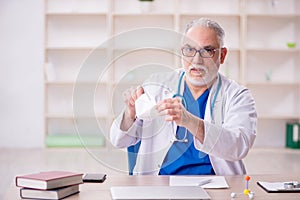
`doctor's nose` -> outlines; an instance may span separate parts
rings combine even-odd
[[[203,64],[203,59],[200,55],[200,52],[196,52],[196,54],[193,58],[192,62],[195,64]]]

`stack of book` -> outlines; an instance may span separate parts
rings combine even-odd
[[[62,171],[44,171],[44,172],[29,174],[18,176],[16,178],[16,186],[20,187],[20,198],[37,199],[51,199],[55,200],[60,199],[75,194],[79,192],[79,184],[83,183],[82,178],[83,174],[79,173],[70,172]]]

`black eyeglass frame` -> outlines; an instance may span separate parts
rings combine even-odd
[[[220,50],[223,48],[218,48],[208,49],[202,48],[198,50],[196,48],[188,47],[182,47],[181,50],[182,55],[186,57],[195,57],[197,53],[198,52],[200,56],[200,57],[205,58],[211,58],[216,54],[214,53],[218,50]],[[184,50],[186,48],[193,49],[194,51],[194,55],[185,55]],[[203,53],[207,52],[206,53],[209,51],[212,51],[212,54],[208,56],[204,55],[203,57]]]

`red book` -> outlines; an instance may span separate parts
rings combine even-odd
[[[21,187],[37,189],[41,189],[45,190],[63,187],[65,186],[78,184],[82,183],[82,173],[78,173],[62,171],[47,171],[43,172],[18,176],[16,178],[16,186]]]

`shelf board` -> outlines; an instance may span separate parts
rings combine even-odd
[[[50,86],[51,85],[66,85],[66,86],[70,85],[74,85],[76,83],[73,81],[47,81],[44,83]]]
[[[295,14],[291,13],[246,13],[246,16],[249,17],[254,17],[263,18],[261,17],[270,18],[293,18],[299,16],[299,14],[293,13]]]
[[[98,48],[101,49],[105,50],[107,48],[105,47],[101,47],[101,48],[98,46],[91,46],[85,45],[87,46],[48,46],[47,45],[46,50],[93,50]]]
[[[132,82],[126,81],[124,81],[120,83],[120,82],[116,81],[115,80],[112,84],[113,87],[120,85],[122,85],[129,86],[134,85],[138,86],[139,84],[137,82],[141,82],[141,83],[145,81],[143,80],[133,80],[136,81],[136,82],[134,82],[130,81]]]
[[[198,12],[194,13],[186,12],[188,13],[183,12],[181,13],[179,13],[179,17],[190,17],[203,16],[211,18],[220,17],[239,17],[242,15],[239,13],[202,13]]]
[[[267,119],[274,120],[300,120],[300,113],[299,115],[293,114],[295,115],[289,115],[277,114],[269,115],[265,114],[261,115],[258,114],[258,119],[264,119],[269,120]]]
[[[108,85],[111,83],[107,82],[103,82],[91,81],[79,81],[75,82],[75,80],[73,81],[69,80],[71,81],[46,81],[45,84],[50,85],[68,85],[83,84],[95,84]]]
[[[64,113],[66,114],[58,113],[49,113],[45,115],[47,119],[69,119],[86,118],[95,118],[95,117],[99,119],[108,119],[111,117],[108,115],[101,114],[91,115],[82,115],[74,117],[74,114],[72,113]]]
[[[255,47],[257,48],[253,47],[249,47],[251,48],[246,48],[246,51],[251,51],[264,52],[268,51],[269,52],[285,52],[287,53],[294,52],[296,53],[300,51],[300,49],[296,48],[287,48],[289,47],[283,48],[269,48]]]
[[[246,86],[259,87],[264,86],[268,87],[269,86],[274,86],[279,87],[277,86],[292,87],[299,87],[300,85],[300,83],[286,82],[273,82],[269,81],[271,82],[255,82],[249,83],[251,82],[246,83]]]
[[[108,50],[108,48],[103,46],[101,46],[101,48],[98,46],[47,46],[46,49],[47,50],[63,51],[74,50],[93,50],[97,49],[102,50]],[[254,47],[250,47],[245,50],[250,51],[259,51],[278,52],[294,52],[296,53],[300,51],[300,49],[298,48],[287,48],[289,47],[283,48],[270,48]],[[115,49],[115,51],[124,51],[132,48],[120,47],[116,46]],[[241,49],[237,47],[228,47],[226,48],[230,51],[240,51]],[[172,48],[168,48],[169,51],[173,50]],[[111,50],[111,47],[110,48]]]
[[[61,51],[84,50],[92,50],[97,49],[105,51],[105,50],[109,51],[107,50],[121,51],[132,50],[132,47],[128,47],[121,46],[121,47],[116,45],[113,50],[112,47],[109,47],[101,46],[101,48],[98,46],[50,46],[46,47],[46,50]],[[240,51],[241,49],[237,47],[226,47],[228,51]],[[174,49],[175,48],[166,47],[165,46],[166,50],[173,51]],[[154,49],[154,47],[152,48],[148,48],[150,49]],[[256,50],[254,47],[253,50]],[[296,50],[298,49],[293,49]],[[258,49],[260,49],[259,47]],[[288,48],[287,50],[289,50]]]
[[[163,16],[172,17],[175,15],[172,13],[161,13],[157,12],[141,13],[128,13],[124,12],[124,13],[119,12],[117,13],[112,13],[112,16],[115,17],[127,17],[134,16],[132,17],[143,16],[160,16],[165,17]]]
[[[46,15],[51,16],[85,16],[83,15],[92,16],[105,16],[108,14],[104,12],[77,12],[71,11],[69,12],[47,12]]]

